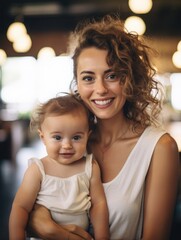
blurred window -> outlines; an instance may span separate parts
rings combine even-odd
[[[30,112],[35,105],[39,102],[44,102],[50,98],[54,97],[61,92],[69,92],[69,86],[73,76],[72,61],[70,57],[66,56],[60,56],[49,59],[37,60],[33,57],[15,57],[7,58],[6,62],[2,65],[2,83],[1,96],[2,100],[5,104],[7,109],[14,111],[21,114]]]

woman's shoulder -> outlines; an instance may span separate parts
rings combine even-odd
[[[166,132],[166,133],[161,136],[156,146],[156,149],[159,151],[165,151],[167,150],[174,151],[178,152],[178,148],[177,144],[175,140],[170,134]]]
[[[165,133],[165,134],[161,136],[156,145],[155,148],[152,159],[153,165],[155,165],[160,166],[163,170],[164,168],[164,166],[168,166],[171,171],[171,169],[172,167],[177,168],[179,167],[179,152],[177,144],[175,140],[169,133]]]

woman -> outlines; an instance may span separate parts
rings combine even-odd
[[[122,22],[116,17],[107,16],[99,21],[93,21],[77,27],[73,39],[77,40],[73,55],[75,80],[72,88],[96,117],[95,121],[96,127],[90,143],[90,149],[99,163],[102,174],[102,180],[107,200],[109,211],[109,218],[111,239],[123,239],[164,240],[169,239],[170,231],[177,192],[178,176],[178,148],[173,138],[163,129],[158,124],[159,113],[161,109],[161,102],[159,93],[158,84],[154,78],[155,72],[149,60],[149,49],[139,37],[126,31]],[[34,230],[46,239],[65,239],[61,233],[62,229],[57,227],[49,218],[48,211],[37,206],[37,210],[32,215],[31,224]],[[90,239],[89,235],[76,226],[66,226],[67,230],[72,232],[72,239]]]

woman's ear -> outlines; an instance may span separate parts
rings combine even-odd
[[[89,130],[88,135],[89,138],[92,132],[92,130]]]

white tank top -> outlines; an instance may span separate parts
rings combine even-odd
[[[121,171],[119,173],[112,181],[103,184],[107,200],[109,211],[109,218],[110,226],[111,240],[116,240],[120,239],[129,240],[141,239],[141,235],[143,224],[143,204],[144,188],[145,180],[155,146],[161,136],[167,132],[153,127],[147,127],[139,139],[137,143],[131,152]]]

